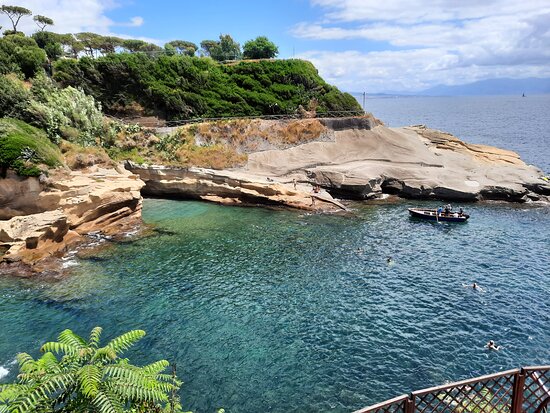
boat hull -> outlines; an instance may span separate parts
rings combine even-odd
[[[408,210],[411,216],[417,218],[425,220],[433,221],[450,222],[466,222],[470,216],[466,214],[454,216],[456,215],[454,213],[450,214],[441,214],[437,215],[437,210],[427,209],[409,208]]]

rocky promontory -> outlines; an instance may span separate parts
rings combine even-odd
[[[467,143],[450,134],[420,126],[389,129],[371,116],[344,119],[258,120],[247,123],[240,122],[232,129],[232,123],[194,126],[178,133],[204,147],[227,147],[230,153],[247,161],[239,166],[225,169],[203,168],[180,165],[157,165],[125,161],[125,167],[94,166],[72,171],[65,167],[51,170],[48,177],[22,178],[11,172],[0,181],[0,272],[24,275],[58,269],[60,258],[68,251],[99,236],[120,236],[141,225],[142,195],[171,198],[195,199],[229,205],[284,207],[312,211],[333,212],[346,210],[345,200],[354,199],[364,200],[391,194],[406,198],[458,201],[502,200],[516,202],[546,201],[550,200],[550,185],[539,168],[524,163],[516,153],[493,147]]]
[[[257,144],[262,138],[244,129],[238,148],[248,154],[246,165],[226,170],[195,168],[183,168],[127,163],[127,168],[145,181],[144,195],[200,199],[229,204],[250,204],[281,205],[306,209],[336,210],[340,208],[331,197],[346,199],[371,199],[386,193],[406,198],[460,201],[503,200],[517,202],[547,200],[550,193],[550,185],[543,179],[543,172],[536,167],[524,163],[516,153],[494,147],[467,143],[450,134],[419,125],[401,128],[387,128],[372,117],[339,119],[278,121],[263,120],[254,130],[281,130],[280,123],[308,122],[308,127],[317,129],[317,138],[310,138],[292,145],[285,145],[273,137],[261,145]],[[225,129],[220,132],[220,138],[234,133]],[[311,201],[319,194],[324,195],[320,202]],[[204,139],[198,134],[196,140]],[[315,191],[316,186],[323,189]]]
[[[0,264],[0,272],[24,275],[58,269],[59,259],[70,249],[89,240],[88,236],[117,236],[141,224],[142,199],[140,191],[144,184],[138,177],[121,168],[114,169],[94,166],[85,171],[69,171],[65,169],[56,170],[47,178],[21,178],[12,173],[0,181],[0,246],[2,253]]]

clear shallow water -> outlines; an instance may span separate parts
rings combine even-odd
[[[102,325],[110,336],[135,328],[144,328],[149,334],[129,357],[145,362],[164,357],[177,363],[179,376],[185,381],[181,393],[184,407],[197,412],[212,412],[221,405],[229,412],[345,412],[418,388],[521,365],[550,363],[550,209],[498,204],[468,206],[473,218],[464,225],[439,224],[410,220],[406,212],[407,202],[377,206],[359,205],[353,217],[310,215],[286,211],[224,207],[194,202],[145,200],[144,219],[166,232],[109,249],[93,260],[80,261],[73,277],[58,281],[0,279],[0,365],[9,370],[11,379],[16,369],[10,363],[17,351],[33,351],[66,327],[85,334],[95,325]],[[488,352],[482,347],[490,338],[506,348],[500,352]],[[462,286],[475,280],[486,290],[483,294]],[[387,265],[386,256],[393,256],[394,265]]]
[[[539,96],[486,96],[464,97],[414,97],[392,98],[367,98],[365,109],[370,112],[390,126],[404,126],[416,124],[422,124],[452,133],[467,142],[490,145],[509,149],[519,153],[524,161],[537,166],[550,174],[550,95]]]

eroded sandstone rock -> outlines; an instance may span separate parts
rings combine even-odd
[[[86,234],[97,233],[114,236],[123,234],[141,221],[142,198],[140,192],[144,184],[137,176],[122,168],[118,170],[93,167],[85,171],[76,171],[58,170],[53,173],[47,184],[42,184],[35,178],[24,179],[12,178],[12,182],[5,182],[1,193],[2,217],[5,219],[0,221],[0,243],[3,253],[0,261],[4,261],[4,267],[0,267],[0,272],[8,272],[5,263],[16,263],[14,273],[25,273],[25,267],[36,272],[45,270],[44,262],[53,257],[60,257],[67,249],[85,241]],[[25,193],[22,188],[33,189],[29,193]],[[18,197],[23,192],[23,198]]]

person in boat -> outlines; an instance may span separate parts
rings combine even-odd
[[[464,211],[462,207],[460,207],[459,210],[459,216],[463,216],[464,215]]]
[[[485,346],[486,348],[490,350],[499,351],[501,348],[501,346],[497,346],[493,340],[490,340]]]
[[[443,211],[442,207],[438,207],[437,211],[437,215],[439,216],[441,215]]]
[[[452,206],[450,204],[446,204],[448,205],[445,205],[444,209],[445,215],[449,215],[450,214],[452,210]]]

